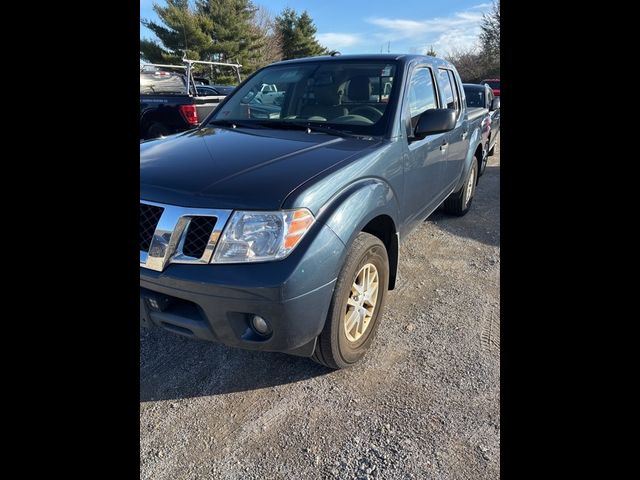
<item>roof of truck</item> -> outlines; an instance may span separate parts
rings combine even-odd
[[[350,60],[359,61],[357,60],[365,61],[369,60],[376,61],[386,61],[401,60],[407,63],[415,59],[428,61],[426,63],[441,65],[447,65],[452,66],[449,62],[443,59],[431,56],[411,54],[394,54],[389,53],[385,54],[362,54],[340,55],[334,55],[307,57],[281,61],[271,65],[325,61],[339,61]]]
[[[484,89],[485,89],[489,86],[485,84],[465,83],[463,83],[463,87],[466,87],[474,89],[479,89],[477,90]]]

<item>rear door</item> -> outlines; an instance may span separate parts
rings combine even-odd
[[[495,142],[499,131],[500,125],[500,109],[490,112],[491,124],[491,135],[489,144],[489,148],[491,148]],[[488,104],[487,108],[490,108],[492,102],[495,97],[491,89],[492,88],[487,88]]]
[[[438,70],[438,83],[440,94],[440,101],[441,108],[450,108],[456,110],[456,125],[454,129],[446,133],[446,158],[444,172],[444,181],[448,188],[452,188],[454,184],[458,182],[462,171],[469,144],[468,133],[468,125],[464,114],[465,110],[462,104],[462,97],[458,82],[452,70],[440,68]]]
[[[408,139],[408,149],[404,164],[404,201],[405,223],[409,226],[417,221],[423,220],[439,204],[445,193],[442,179],[445,155],[441,149],[445,134],[429,135],[421,140],[413,138],[413,131],[420,115],[426,110],[437,108],[437,97],[434,77],[432,69],[427,66],[417,66],[412,73],[406,91],[402,116]]]

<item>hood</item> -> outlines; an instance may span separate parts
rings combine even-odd
[[[176,205],[206,208],[235,209],[278,209],[288,195],[298,187],[323,171],[349,159],[354,159],[378,145],[378,141],[331,136],[323,133],[310,133],[294,130],[205,128],[162,139],[145,142],[140,145],[140,199]]]

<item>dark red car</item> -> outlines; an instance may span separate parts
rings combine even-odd
[[[482,84],[488,84],[491,88],[493,92],[494,96],[499,97],[500,95],[500,79],[486,79],[479,82]]]

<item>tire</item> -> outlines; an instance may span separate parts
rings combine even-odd
[[[147,139],[160,137],[169,135],[171,133],[168,128],[163,124],[159,122],[153,122],[148,126],[146,136]]]
[[[483,157],[481,163],[480,161],[480,165],[478,173],[478,178],[482,176],[485,172],[488,161],[488,152],[486,155],[483,150]]]
[[[384,307],[386,298],[389,278],[389,262],[385,246],[377,237],[361,231],[354,240],[337,280],[324,328],[318,338],[315,350],[311,358],[318,363],[333,369],[340,369],[350,367],[359,362],[367,351],[375,336]],[[378,280],[373,309],[368,301],[355,294],[354,283],[362,284],[366,270],[373,278],[376,271]],[[363,305],[370,315],[359,316],[353,303]],[[347,333],[347,326],[351,326],[351,330]]]
[[[443,210],[447,213],[458,216],[464,216],[469,210],[473,200],[477,183],[478,163],[478,159],[476,155],[464,183],[463,187],[457,192],[453,192],[445,201],[443,205]]]
[[[494,143],[493,147],[489,150],[488,155],[489,156],[493,156],[495,153],[495,149],[497,142],[498,137],[497,137],[499,134],[499,130],[498,133],[496,135],[496,141]]]

